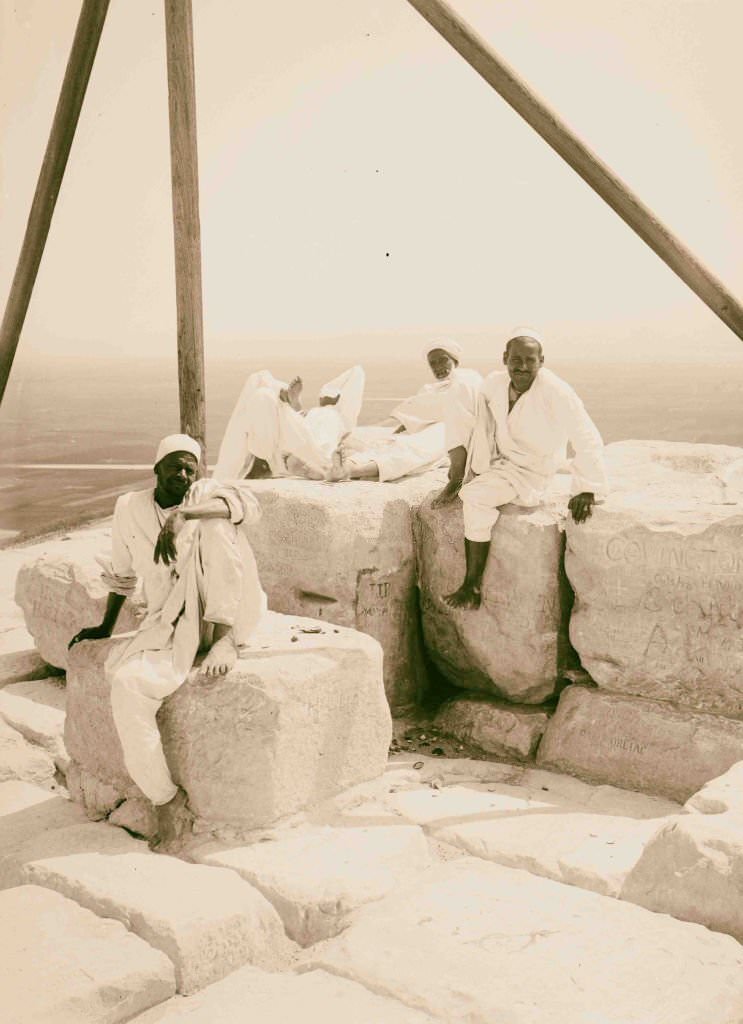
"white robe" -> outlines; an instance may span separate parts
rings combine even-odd
[[[255,456],[266,461],[274,477],[287,476],[286,456],[292,456],[322,475],[330,468],[332,456],[342,437],[356,426],[363,399],[365,376],[362,366],[354,366],[323,386],[340,393],[337,404],[314,407],[303,415],[278,398],[280,391],[289,386],[263,370],[249,376],[227,424],[213,473],[215,478],[225,480],[241,479],[249,475]]]
[[[485,378],[478,401],[477,415],[468,451],[468,469],[477,475],[495,469],[515,490],[517,503],[528,506],[538,504],[544,491],[566,458],[568,443],[573,451],[571,493],[592,492],[597,498],[605,494],[607,485],[601,436],[572,387],[548,369],[541,368],[528,391],[521,395],[509,414],[509,377],[507,371],[496,371]]]

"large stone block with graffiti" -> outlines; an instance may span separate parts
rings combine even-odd
[[[383,648],[385,688],[391,707],[398,709],[415,702],[426,686],[419,618],[416,561],[412,522],[414,511],[426,495],[442,487],[445,472],[437,471],[390,483],[354,481],[339,483],[290,479],[250,481],[264,513],[259,522],[246,528],[259,568],[261,582],[267,594],[270,608],[288,614],[303,615],[357,629],[377,639]]]
[[[565,568],[576,595],[569,634],[583,665],[601,689],[673,702],[743,719],[743,521],[742,490],[743,448],[666,442],[627,442],[606,447],[613,492],[584,526],[568,523]]]

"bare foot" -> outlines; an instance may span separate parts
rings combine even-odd
[[[456,591],[443,597],[444,602],[453,608],[460,608],[466,610],[472,610],[480,607],[481,599],[481,594],[480,587],[469,583],[465,581],[460,588]]]
[[[279,394],[280,400],[287,402],[296,412],[301,412],[300,398],[303,387],[303,382],[300,376],[296,376],[291,381],[286,389],[281,389]]]
[[[331,467],[326,477],[327,481],[336,482],[349,479],[350,474],[344,464],[343,454],[340,448],[333,451]]]
[[[207,676],[215,676],[225,675],[234,666],[237,659],[237,653],[233,638],[229,635],[221,638],[214,643],[203,660],[200,671]]]
[[[175,796],[167,803],[156,807],[157,823],[157,834],[150,842],[150,848],[163,852],[174,852],[179,851],[192,833],[194,817],[188,805],[186,792],[179,787]]]

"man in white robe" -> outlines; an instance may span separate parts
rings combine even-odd
[[[324,385],[320,392],[318,406],[303,414],[300,406],[301,378],[297,377],[288,384],[276,379],[266,369],[250,375],[227,424],[214,470],[216,480],[295,475],[324,478],[330,469],[333,454],[342,438],[356,426],[363,399],[365,375],[362,367],[356,365]]]
[[[567,383],[545,368],[540,337],[531,328],[517,328],[509,337],[503,357],[506,370],[493,372],[485,379],[479,397],[475,422],[465,452],[460,452],[457,460],[463,470],[459,480],[453,480],[452,493],[458,491],[463,504],[466,566],[464,581],[458,590],[443,599],[454,608],[472,609],[480,606],[482,578],[489,553],[492,532],[502,506],[510,503],[531,507],[539,504],[544,492],[565,459],[568,443],[573,451],[571,497],[568,506],[575,522],[580,523],[590,517],[595,498],[607,489],[602,439],[579,397]],[[473,473],[473,479],[461,486],[467,472]]]
[[[426,349],[425,356],[435,380],[422,386],[420,390],[395,408],[390,417],[390,430],[386,437],[369,440],[362,427],[345,439],[336,454],[329,480],[366,479],[385,482],[416,474],[446,463],[447,453],[458,445],[459,428],[451,416],[452,409],[461,407],[460,418],[465,416],[465,408],[474,419],[476,396],[482,381],[478,372],[460,367],[461,348],[456,342],[440,341]]]
[[[163,701],[182,685],[194,663],[199,648],[208,650],[200,670],[209,676],[224,674],[235,664],[238,645],[245,643],[265,613],[266,602],[251,549],[239,525],[256,521],[261,509],[248,488],[196,478],[200,456],[199,443],[186,435],[170,435],[159,444],[155,462],[156,487],[122,495],[116,502],[112,531],[111,561],[101,559],[110,594],[102,623],[80,630],[69,644],[110,636],[124,600],[141,582],[147,615],[133,638],[110,654],[105,671],[110,682],[113,715],[129,775],[157,809],[159,840],[170,843],[189,824],[185,793],[172,781],[155,716]]]

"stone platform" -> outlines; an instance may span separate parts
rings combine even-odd
[[[383,772],[391,736],[391,719],[383,688],[381,645],[361,632],[270,612],[229,675],[212,680],[200,674],[197,664],[182,687],[164,703],[158,719],[172,776],[188,793],[190,806],[205,828],[228,825],[245,830],[264,826]],[[112,649],[125,641],[115,639],[77,644],[71,652],[67,683],[66,747],[72,763],[67,782],[94,817],[103,817],[126,798],[141,803],[142,796],[128,777],[113,720],[103,664]]]

